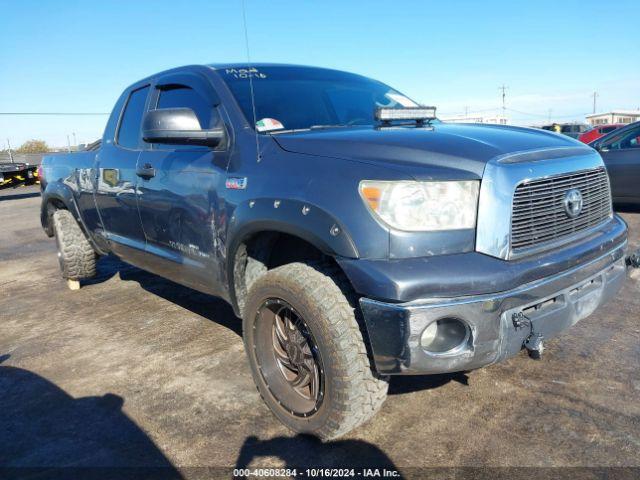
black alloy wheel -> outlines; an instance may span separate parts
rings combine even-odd
[[[259,307],[254,327],[258,334],[254,338],[257,363],[267,385],[279,404],[293,415],[300,417],[307,417],[314,414],[321,406],[324,394],[324,373],[321,358],[312,334],[301,315],[286,301],[276,298],[269,298]]]

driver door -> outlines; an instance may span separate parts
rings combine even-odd
[[[223,246],[219,233],[225,222],[224,203],[219,194],[224,189],[228,159],[228,144],[214,148],[194,145],[146,144],[138,160],[138,170],[140,174],[138,185],[138,207],[147,245],[147,269],[187,286],[216,295],[221,293],[221,269]],[[173,74],[162,78],[154,85],[149,110],[156,109],[186,107],[194,111],[203,129],[225,125],[217,97],[212,86],[196,74]]]

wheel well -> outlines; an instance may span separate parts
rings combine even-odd
[[[299,237],[285,233],[270,231],[265,231],[253,235],[245,240],[238,248],[235,255],[233,267],[233,281],[237,310],[242,316],[247,292],[253,283],[269,270],[283,265],[295,262],[324,261],[337,265],[333,257],[325,254],[311,243]]]
[[[46,215],[45,220],[46,224],[44,225],[45,229],[45,233],[50,237],[53,237],[54,233],[53,224],[53,215],[56,210],[66,210],[67,208],[65,204],[61,200],[54,198],[48,200],[46,207]]]
[[[233,267],[234,307],[235,311],[241,318],[244,314],[245,302],[248,290],[255,281],[271,269],[294,262],[309,262],[317,261],[324,262],[334,267],[334,271],[337,276],[338,285],[354,308],[357,322],[360,328],[371,365],[373,365],[373,353],[360,308],[358,306],[358,295],[347,276],[333,256],[326,254],[309,242],[293,235],[271,231],[266,231],[255,234],[244,240],[236,250]]]

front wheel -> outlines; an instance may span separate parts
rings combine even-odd
[[[344,434],[371,418],[380,408],[386,397],[388,383],[372,371],[360,327],[356,317],[355,305],[349,302],[350,292],[338,269],[322,264],[292,263],[269,271],[255,282],[248,292],[243,322],[244,340],[253,376],[259,391],[266,404],[285,425],[297,432],[311,433],[323,439],[332,439]]]

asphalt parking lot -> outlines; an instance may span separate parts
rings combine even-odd
[[[187,478],[198,475],[191,467],[326,466],[387,466],[406,473],[417,467],[481,466],[500,467],[517,466],[625,467],[640,466],[640,285],[632,278],[614,301],[558,338],[547,343],[542,361],[529,360],[524,352],[507,362],[464,374],[392,378],[389,397],[380,414],[345,438],[326,444],[290,433],[277,421],[258,397],[243,350],[240,324],[226,304],[109,258],[100,259],[98,277],[84,284],[80,291],[70,291],[60,277],[53,240],[46,237],[39,225],[39,196],[36,187],[0,191],[0,448],[0,466],[23,467],[58,466],[154,466]],[[640,214],[625,213],[632,248],[640,247]]]

